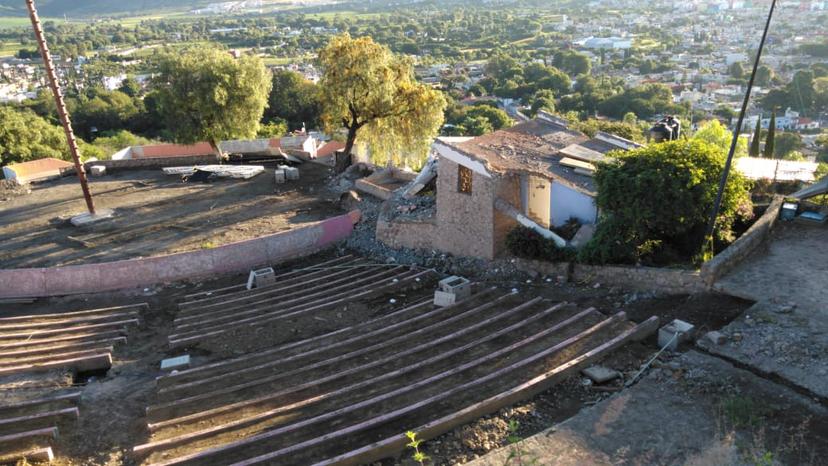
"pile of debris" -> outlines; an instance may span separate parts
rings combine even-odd
[[[32,193],[28,184],[19,184],[15,181],[2,179],[4,180],[0,180],[0,202],[9,201],[17,197],[18,197]]]

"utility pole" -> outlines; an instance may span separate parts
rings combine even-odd
[[[34,4],[34,0],[26,0],[28,11],[43,60],[48,82],[55,98],[58,114],[65,132],[76,170],[90,215],[94,216],[96,212],[91,194],[89,189],[85,170],[80,161],[79,149],[62,93],[41,24],[37,11]]]

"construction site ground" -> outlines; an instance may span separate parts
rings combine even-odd
[[[26,315],[59,310],[71,311],[140,302],[148,302],[151,310],[144,313],[141,326],[130,334],[130,342],[116,353],[113,367],[107,375],[85,380],[72,380],[72,376],[58,371],[44,374],[33,381],[6,384],[0,391],[3,400],[10,402],[22,397],[31,398],[41,389],[78,384],[83,393],[80,409],[82,414],[77,426],[61,434],[57,442],[57,464],[74,465],[103,465],[136,464],[128,452],[136,445],[147,439],[145,408],[152,400],[160,360],[178,354],[169,348],[167,340],[176,311],[176,305],[185,295],[242,283],[245,276],[226,277],[207,283],[171,285],[132,292],[47,299],[24,305],[1,305],[0,315]],[[467,462],[507,444],[510,435],[509,422],[515,420],[520,427],[515,435],[527,437],[550,427],[611,396],[614,392],[585,385],[583,376],[573,376],[561,384],[531,399],[500,411],[426,443],[426,450],[436,464],[448,465]],[[626,292],[620,289],[596,288],[592,285],[559,284],[539,278],[527,283],[528,277],[521,276],[510,282],[500,282],[500,286],[516,288],[521,296],[542,296],[554,301],[575,303],[580,308],[594,307],[608,315],[624,309],[634,322],[658,314],[665,320],[679,315],[703,327],[719,327],[748,307],[751,303],[714,294],[692,296],[660,296]],[[417,301],[431,293],[424,289],[404,295],[382,296],[372,301],[373,306],[352,306],[322,320],[313,315],[300,318],[283,331],[268,334],[266,339],[272,344],[294,341],[360,322],[388,304],[390,298],[399,300],[398,306]],[[658,348],[654,337],[644,342],[629,344],[613,354],[604,364],[622,372],[626,380],[631,378]],[[227,337],[214,344],[200,345],[190,352],[196,362],[207,357],[240,355],[255,349],[248,338]],[[345,253],[334,249],[319,256],[284,265],[285,269]],[[387,461],[382,464],[406,464],[410,455],[403,454]]]
[[[301,179],[277,186],[270,170],[250,180],[221,179],[208,183],[182,183],[180,177],[164,175],[161,170],[117,171],[100,178],[89,178],[97,209],[114,209],[115,217],[87,228],[75,228],[68,222],[72,216],[87,211],[76,177],[30,185],[31,192],[4,188],[0,195],[0,262],[3,268],[46,267],[95,263],[197,250],[268,235],[341,214],[335,202],[339,198],[325,188],[330,169],[316,164],[303,164],[300,168]]]

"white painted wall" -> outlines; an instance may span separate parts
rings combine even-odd
[[[551,217],[552,225],[556,227],[564,225],[571,218],[576,218],[582,222],[580,223],[591,224],[597,223],[598,210],[592,197],[577,191],[559,183],[552,183],[551,196]]]

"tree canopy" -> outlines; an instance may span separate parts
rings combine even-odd
[[[256,136],[271,88],[271,77],[259,57],[247,56],[237,60],[225,51],[214,48],[198,47],[161,55],[157,60],[154,84],[157,91],[157,105],[174,139],[179,143],[190,144],[202,141],[210,142],[217,155],[221,155],[218,144],[227,139],[251,138]]]
[[[705,227],[717,193],[720,176],[724,168],[726,156],[721,149],[700,140],[684,140],[652,145],[624,153],[617,153],[618,163],[600,163],[595,177],[598,190],[597,204],[603,216],[593,239],[581,252],[581,260],[594,263],[649,263],[658,264],[688,262],[698,258],[705,233]],[[717,239],[720,244],[732,240],[734,222],[753,216],[747,181],[739,172],[731,172],[717,224]]]
[[[321,122],[321,109],[320,92],[318,86],[298,73],[286,70],[278,70],[273,73],[273,80],[272,90],[269,97],[269,106],[265,113],[265,121],[280,120],[286,121],[289,130],[298,130],[305,126],[309,129],[318,127]]]
[[[0,166],[48,157],[68,159],[68,148],[65,135],[60,127],[54,125],[29,110],[17,109],[3,105],[0,109]]]
[[[414,77],[412,64],[408,59],[394,55],[389,49],[374,42],[370,37],[352,38],[347,33],[332,38],[328,45],[319,52],[319,61],[323,72],[320,84],[323,106],[323,124],[330,133],[344,127],[348,130],[345,153],[350,155],[358,138],[369,147],[375,163],[385,162],[406,163],[422,162],[425,158],[433,138],[437,136],[443,123],[443,113],[447,104],[442,93],[416,81]]]
[[[693,139],[700,140],[717,147],[726,154],[728,153],[732,144],[733,134],[728,128],[717,120],[712,120],[707,122],[702,123],[698,131],[693,135]],[[735,157],[740,157],[748,155],[748,144],[746,139],[740,137],[736,145]]]

